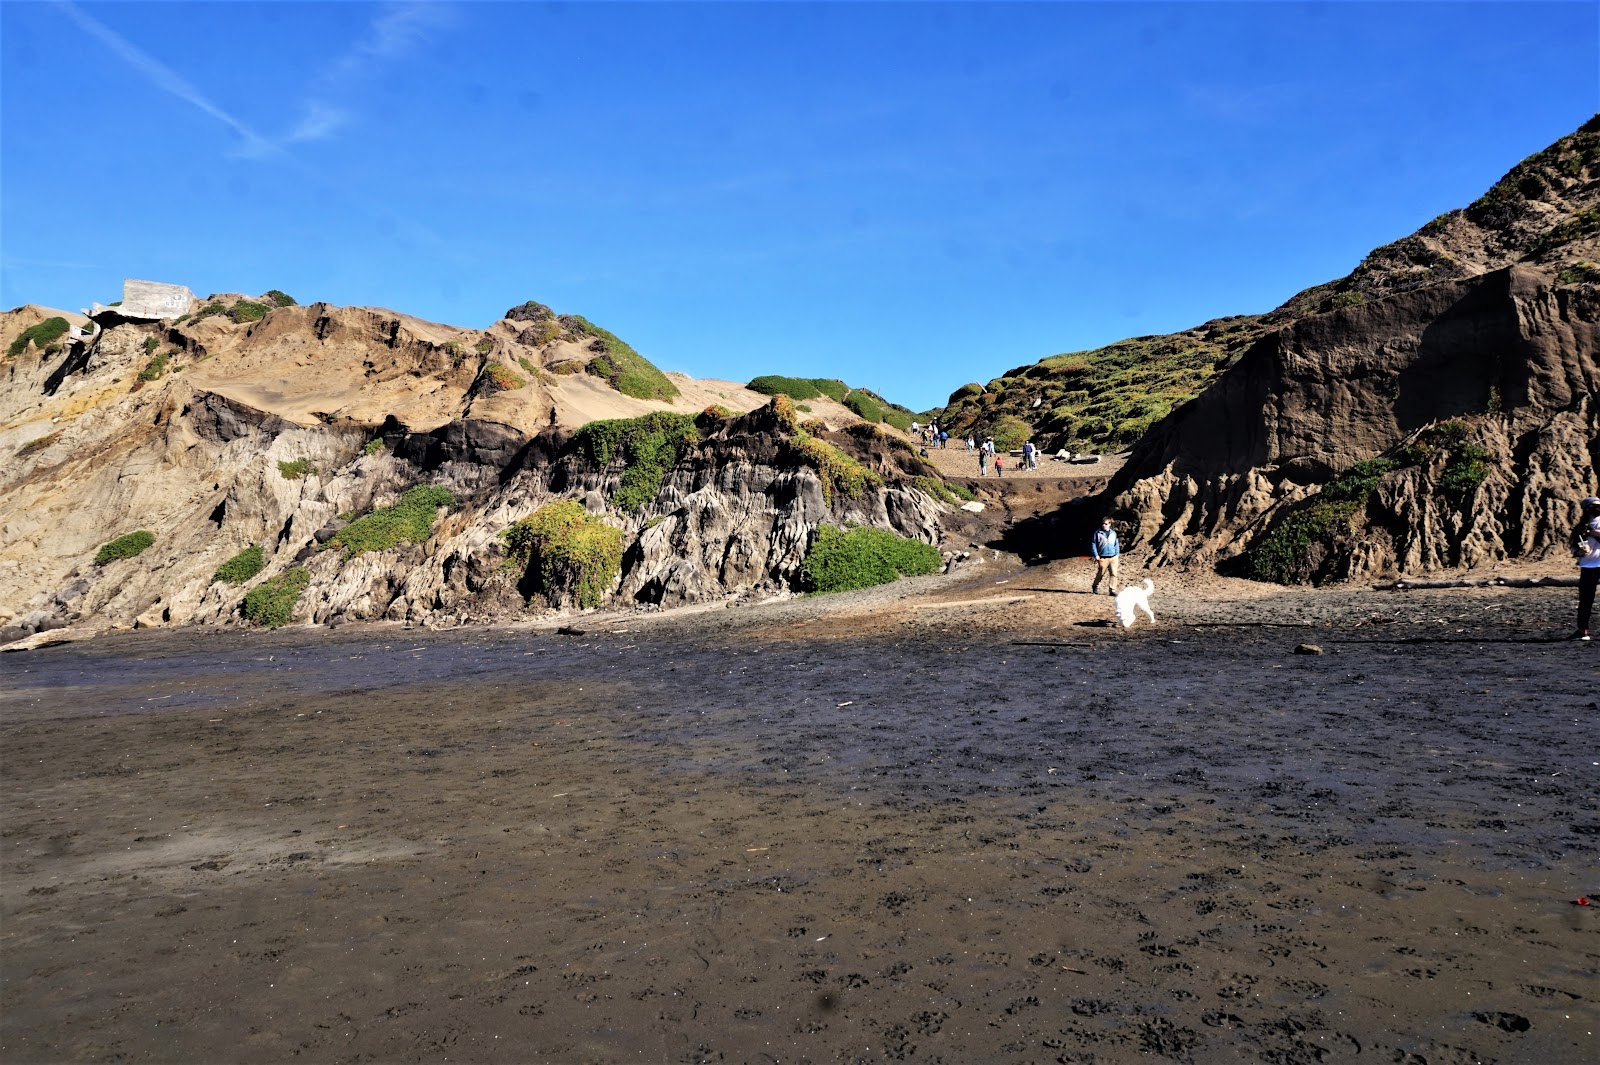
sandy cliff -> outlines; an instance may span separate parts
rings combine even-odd
[[[869,434],[815,432],[884,474],[859,495],[826,497],[815,464],[782,443],[793,434],[768,414],[739,418],[770,401],[735,384],[663,374],[586,321],[536,313],[534,326],[510,316],[486,330],[458,329],[375,308],[288,305],[240,322],[228,308],[252,301],[213,296],[218,311],[160,324],[123,321],[108,313],[98,334],[42,351],[32,344],[0,366],[0,449],[10,457],[0,477],[0,628],[15,634],[79,622],[147,625],[235,621],[244,595],[260,581],[302,565],[311,579],[294,616],[299,620],[395,619],[433,623],[521,616],[527,590],[504,576],[500,531],[548,501],[575,497],[625,534],[625,561],[613,591],[623,602],[680,603],[739,594],[785,594],[813,531],[822,520],[880,525],[926,540],[937,540],[941,507],[909,484],[923,470],[908,450]],[[628,461],[597,462],[574,447],[574,429],[592,421],[674,411],[682,420],[715,403],[693,445],[673,462],[652,500],[625,512],[609,503]],[[417,484],[439,485],[457,501],[424,541],[355,555],[317,549],[353,518],[390,505]],[[211,580],[219,565],[251,544],[263,548],[266,568],[244,587]],[[153,533],[155,543],[135,558],[94,563],[101,545],[137,529]],[[8,343],[51,313],[27,307],[0,317],[0,342]],[[859,420],[838,406],[819,402],[817,411],[840,429]]]

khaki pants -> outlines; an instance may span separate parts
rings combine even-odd
[[[1092,593],[1098,593],[1103,579],[1106,581],[1109,593],[1114,594],[1120,579],[1119,574],[1119,565],[1120,555],[1107,558],[1101,558],[1097,560],[1097,572],[1091,588]]]

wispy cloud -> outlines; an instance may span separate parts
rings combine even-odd
[[[409,2],[386,5],[367,27],[365,33],[312,79],[303,107],[304,115],[286,138],[286,143],[326,139],[355,120],[350,108],[330,103],[331,99],[350,94],[363,82],[373,78],[387,66],[406,58],[429,39],[431,32],[446,25],[451,17],[450,9],[442,2]]]
[[[99,40],[158,88],[189,104],[224,124],[239,137],[241,151],[253,155],[273,154],[278,147],[240,120],[213,102],[181,76],[122,36],[81,10],[69,0],[60,0],[59,7],[83,30]]]
[[[352,122],[351,110],[328,101],[351,91],[359,83],[376,75],[385,65],[404,59],[427,40],[430,31],[448,24],[449,7],[439,2],[411,2],[386,5],[367,27],[363,35],[312,79],[299,120],[281,136],[269,138],[214,102],[180,74],[68,0],[57,0],[59,8],[86,32],[101,42],[153,85],[217,120],[239,137],[232,154],[248,159],[280,155],[287,145],[327,139]]]

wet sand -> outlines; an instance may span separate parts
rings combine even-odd
[[[1133,1062],[1575,1063],[1600,1060],[1600,913],[1571,900],[1600,890],[1600,698],[1595,647],[1547,642],[1572,592],[1273,595],[1234,610],[1214,597],[1156,599],[1162,626],[1126,634],[1100,626],[1105,604],[1076,591],[1077,570],[994,570],[986,576],[845,600],[647,620],[586,619],[586,636],[503,630],[127,634],[0,659],[4,783],[0,825],[0,1056],[6,1061]]]

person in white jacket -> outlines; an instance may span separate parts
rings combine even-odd
[[[1589,627],[1597,587],[1600,583],[1600,497],[1590,496],[1581,501],[1582,515],[1572,532],[1570,546],[1579,568],[1578,614],[1577,627],[1572,639],[1585,642],[1590,641]]]

